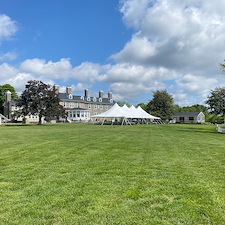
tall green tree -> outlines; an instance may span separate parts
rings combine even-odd
[[[14,100],[18,98],[18,96],[14,88],[14,87],[9,84],[3,84],[5,85],[0,85],[0,113],[3,113],[3,106],[5,102],[5,93],[9,90],[12,94],[12,100]]]
[[[147,105],[144,103],[140,103],[136,105],[136,107],[140,106],[142,109],[146,111],[147,109]]]
[[[49,118],[63,116],[65,115],[65,110],[64,112],[63,106],[59,105],[60,101],[59,97],[55,93],[54,89],[50,85],[46,84],[41,81],[31,80],[32,81],[28,81],[27,86],[26,84],[25,89],[19,98],[18,97],[17,106],[20,108],[19,115],[26,116],[31,114],[32,115],[37,115],[39,118],[39,124],[41,124],[42,118],[45,117]]]
[[[216,90],[212,90],[210,95],[205,103],[210,106],[208,108],[212,114],[217,115],[225,115],[225,88],[223,87],[218,87],[214,89]]]
[[[160,90],[153,92],[153,98],[147,105],[147,110],[149,113],[159,117],[164,120],[168,119],[172,119],[171,118],[174,113],[174,106],[173,99],[172,95],[169,95],[166,90],[158,91]]]
[[[128,102],[124,101],[118,101],[117,104],[122,107],[122,106],[127,105],[129,108],[131,106]]]

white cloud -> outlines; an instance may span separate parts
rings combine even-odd
[[[20,68],[22,71],[38,75],[43,75],[46,77],[53,79],[66,78],[70,77],[71,69],[72,71],[72,66],[69,59],[61,58],[58,62],[54,62],[50,61],[46,62],[45,60],[36,58],[34,59],[28,59],[21,63]]]
[[[8,53],[0,54],[0,61],[9,61],[13,60],[17,58],[17,54],[13,52],[6,52]]]
[[[0,65],[0,78],[1,82],[6,79],[12,77],[16,76],[16,75],[18,72],[19,71],[15,68],[6,63],[4,63]]]
[[[146,37],[141,37],[137,34],[132,37],[131,41],[127,43],[123,49],[118,53],[110,57],[117,61],[122,62],[137,63],[141,63],[149,58],[154,56],[157,52],[156,48],[157,46],[158,45],[154,43],[149,41]]]
[[[15,21],[11,20],[11,18],[4,14],[0,14],[0,42],[4,40],[10,40],[15,33],[16,33],[18,29],[17,25]]]
[[[113,65],[108,71],[107,69],[107,73],[104,77],[104,80],[109,82],[138,83],[136,82],[143,83],[154,81],[161,81],[170,80],[178,77],[178,76],[175,72],[162,67],[158,68],[151,67],[147,67],[140,65],[130,64],[126,63],[124,64],[119,64]]]
[[[104,71],[109,67],[106,65],[104,66],[97,64],[89,62],[85,62],[80,65],[74,68],[73,67],[72,74],[72,78],[74,78],[80,81],[84,82],[89,81],[89,82],[100,81],[104,79]]]
[[[138,81],[142,83],[156,81],[164,81],[169,80],[169,73],[173,71],[171,79],[175,79],[175,83],[172,88],[167,86],[174,94],[176,100],[182,99],[186,103],[196,101],[203,101],[212,89],[219,85],[224,84],[225,80],[221,78],[221,72],[218,64],[223,61],[225,53],[224,45],[225,35],[225,16],[222,9],[225,5],[218,0],[214,1],[207,0],[203,1],[199,0],[189,0],[185,1],[175,0],[143,0],[139,1],[133,0],[123,0],[121,3],[121,11],[125,23],[128,27],[133,28],[135,32],[130,41],[124,47],[121,51],[112,56],[116,61],[117,65],[124,64],[130,64],[131,68],[139,68],[139,73],[137,69],[131,69],[127,70],[128,74],[121,70],[121,74],[126,74],[118,81],[125,82],[135,82],[134,76],[139,76]],[[166,72],[160,74],[157,68],[163,68]],[[119,70],[118,74],[111,77],[115,79],[119,79]],[[154,76],[152,70],[159,76]],[[144,73],[147,69],[150,73]]]
[[[203,103],[210,91],[218,86],[225,86],[225,82],[219,67],[219,63],[223,62],[225,54],[224,44],[225,36],[225,15],[223,11],[225,7],[225,2],[206,0],[188,0],[184,1],[176,0],[121,0],[121,6],[120,10],[123,16],[123,20],[126,26],[134,30],[130,40],[124,46],[120,51],[110,57],[115,60],[115,64],[102,65],[90,62],[84,62],[77,66],[73,67],[69,59],[63,58],[56,62],[48,61],[41,59],[26,59],[18,68],[5,64],[0,65],[0,74],[1,82],[5,82],[16,77],[14,84],[19,88],[28,81],[24,79],[39,79],[54,83],[54,80],[70,80],[77,84],[73,86],[73,91],[81,91],[86,88],[94,86],[98,83],[107,83],[114,96],[117,100],[131,99],[139,94],[144,93],[150,94],[154,90],[168,89],[170,93],[174,95],[175,101],[183,105],[194,103]],[[9,39],[16,31],[16,23],[6,16],[0,15],[0,22],[8,32],[0,32],[0,41]],[[3,22],[3,16],[8,23]]]

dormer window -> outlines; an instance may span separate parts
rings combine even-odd
[[[80,99],[83,100],[84,100],[84,96],[81,96]]]
[[[96,98],[94,97],[93,96],[93,101],[96,102]]]
[[[99,102],[102,102],[102,98],[99,98]]]
[[[113,99],[110,99],[110,103],[113,103]]]
[[[90,97],[87,97],[87,101],[90,101],[91,100]]]
[[[72,94],[69,94],[69,99],[73,99],[73,98]]]

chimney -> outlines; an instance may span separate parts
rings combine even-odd
[[[5,98],[6,102],[10,102],[11,100],[11,92],[8,90],[5,94]]]
[[[108,92],[108,98],[111,99],[112,99],[112,92]]]
[[[54,84],[53,89],[56,95],[60,94],[59,93],[59,85],[55,85]]]
[[[84,92],[85,97],[88,97],[88,89],[85,89]]]
[[[72,94],[72,87],[66,87],[66,94],[68,95]]]
[[[104,93],[101,89],[99,92],[99,98],[103,98],[103,95]]]

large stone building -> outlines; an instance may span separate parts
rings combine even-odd
[[[106,111],[113,106],[115,102],[112,98],[112,93],[109,91],[108,96],[104,96],[103,91],[99,91],[99,96],[95,97],[89,96],[88,89],[84,89],[84,95],[73,95],[71,87],[66,87],[66,93],[59,93],[59,85],[54,85],[54,90],[58,95],[60,99],[60,103],[64,108],[67,113],[67,120],[70,122],[74,122],[79,121],[88,122],[91,118],[92,115],[96,115]],[[11,100],[11,92],[7,91],[5,95],[6,99],[4,106],[4,114],[8,119],[12,119],[14,114],[18,109],[16,105],[16,101]],[[38,122],[38,115],[27,115],[27,121],[31,123]],[[19,121],[22,121],[22,118],[18,118]]]

